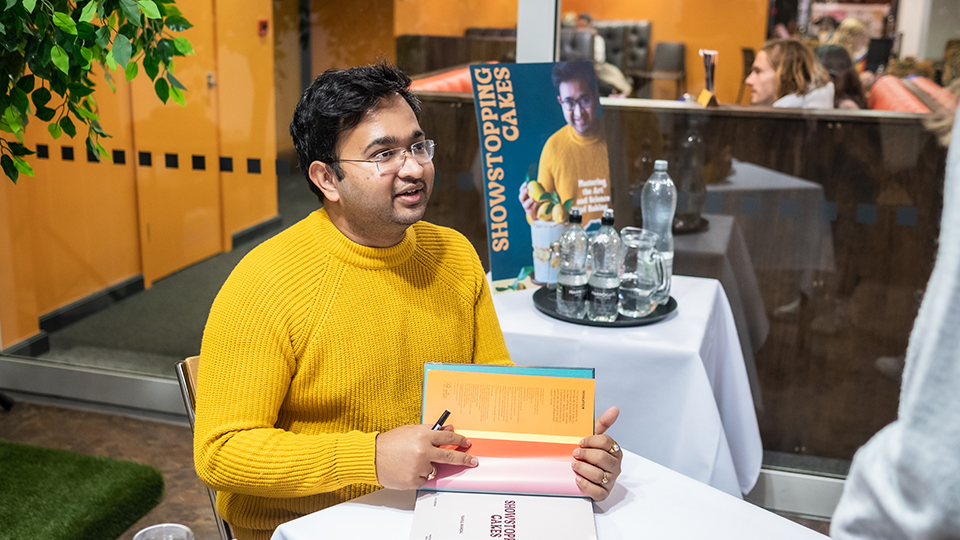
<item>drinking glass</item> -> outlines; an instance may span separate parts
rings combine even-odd
[[[635,227],[626,227],[621,230],[623,257],[620,269],[619,313],[627,317],[639,318],[650,314],[658,305],[657,299],[667,291],[668,283],[662,255],[655,247],[659,237],[651,231]]]
[[[141,530],[134,536],[133,540],[194,540],[194,533],[187,527],[180,524],[168,523],[151,526]]]

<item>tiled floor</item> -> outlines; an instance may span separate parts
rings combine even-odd
[[[19,400],[12,410],[7,412],[0,411],[0,438],[15,442],[133,461],[151,465],[162,470],[165,482],[165,493],[161,503],[121,536],[119,540],[131,540],[134,534],[141,529],[154,524],[172,522],[184,524],[193,530],[197,540],[218,540],[213,512],[204,486],[195,473],[192,460],[192,434],[187,423],[179,425],[136,418],[36,404]],[[829,522],[785,516],[801,524],[824,534],[828,534]]]

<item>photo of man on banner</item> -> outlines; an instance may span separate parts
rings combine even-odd
[[[584,218],[583,223],[588,232],[597,229],[604,209],[611,205],[609,166],[597,77],[591,62],[560,62],[555,63],[471,66],[479,131],[483,156],[488,232],[493,290],[499,292],[555,282],[559,265],[550,245],[558,240],[572,208],[577,208]],[[530,235],[519,232],[525,225],[529,227]],[[505,198],[504,193],[517,193],[516,198]],[[556,96],[556,101],[543,99],[544,95]]]

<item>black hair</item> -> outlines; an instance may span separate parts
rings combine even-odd
[[[318,161],[329,164],[339,180],[343,180],[344,174],[338,163],[337,149],[340,136],[358,125],[367,111],[378,106],[382,100],[397,94],[403,98],[419,118],[420,101],[410,90],[411,79],[395,66],[382,61],[374,65],[354,67],[344,70],[328,70],[314,80],[312,84],[303,92],[295,110],[290,127],[290,133],[298,154],[300,168],[307,180],[311,190],[323,201],[322,191],[310,180],[309,169],[311,162]]]
[[[835,90],[835,106],[839,105],[844,99],[849,99],[856,103],[861,109],[867,109],[867,101],[861,82],[847,50],[837,45],[826,45],[815,48],[815,52],[819,60],[829,74]]]
[[[587,62],[575,61],[573,62],[559,62],[554,65],[552,72],[552,81],[555,87],[559,89],[559,85],[563,82],[567,82],[573,80],[582,80],[592,91],[597,92],[598,86],[598,80],[592,62]]]

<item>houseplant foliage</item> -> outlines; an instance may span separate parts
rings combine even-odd
[[[87,130],[86,145],[89,151],[111,161],[111,157],[100,142],[100,137],[110,137],[103,129],[98,116],[91,71],[94,61],[102,66],[107,84],[115,91],[112,76],[123,76],[129,82],[142,71],[153,81],[156,94],[165,104],[169,99],[183,106],[185,88],[174,75],[174,57],[193,54],[192,45],[186,38],[172,34],[192,27],[171,0],[0,0],[0,137],[0,165],[7,176],[15,183],[21,173],[33,177],[33,170],[25,157],[35,153],[24,145],[24,131],[30,121],[44,122],[55,140],[65,134],[75,138],[79,128]]]

